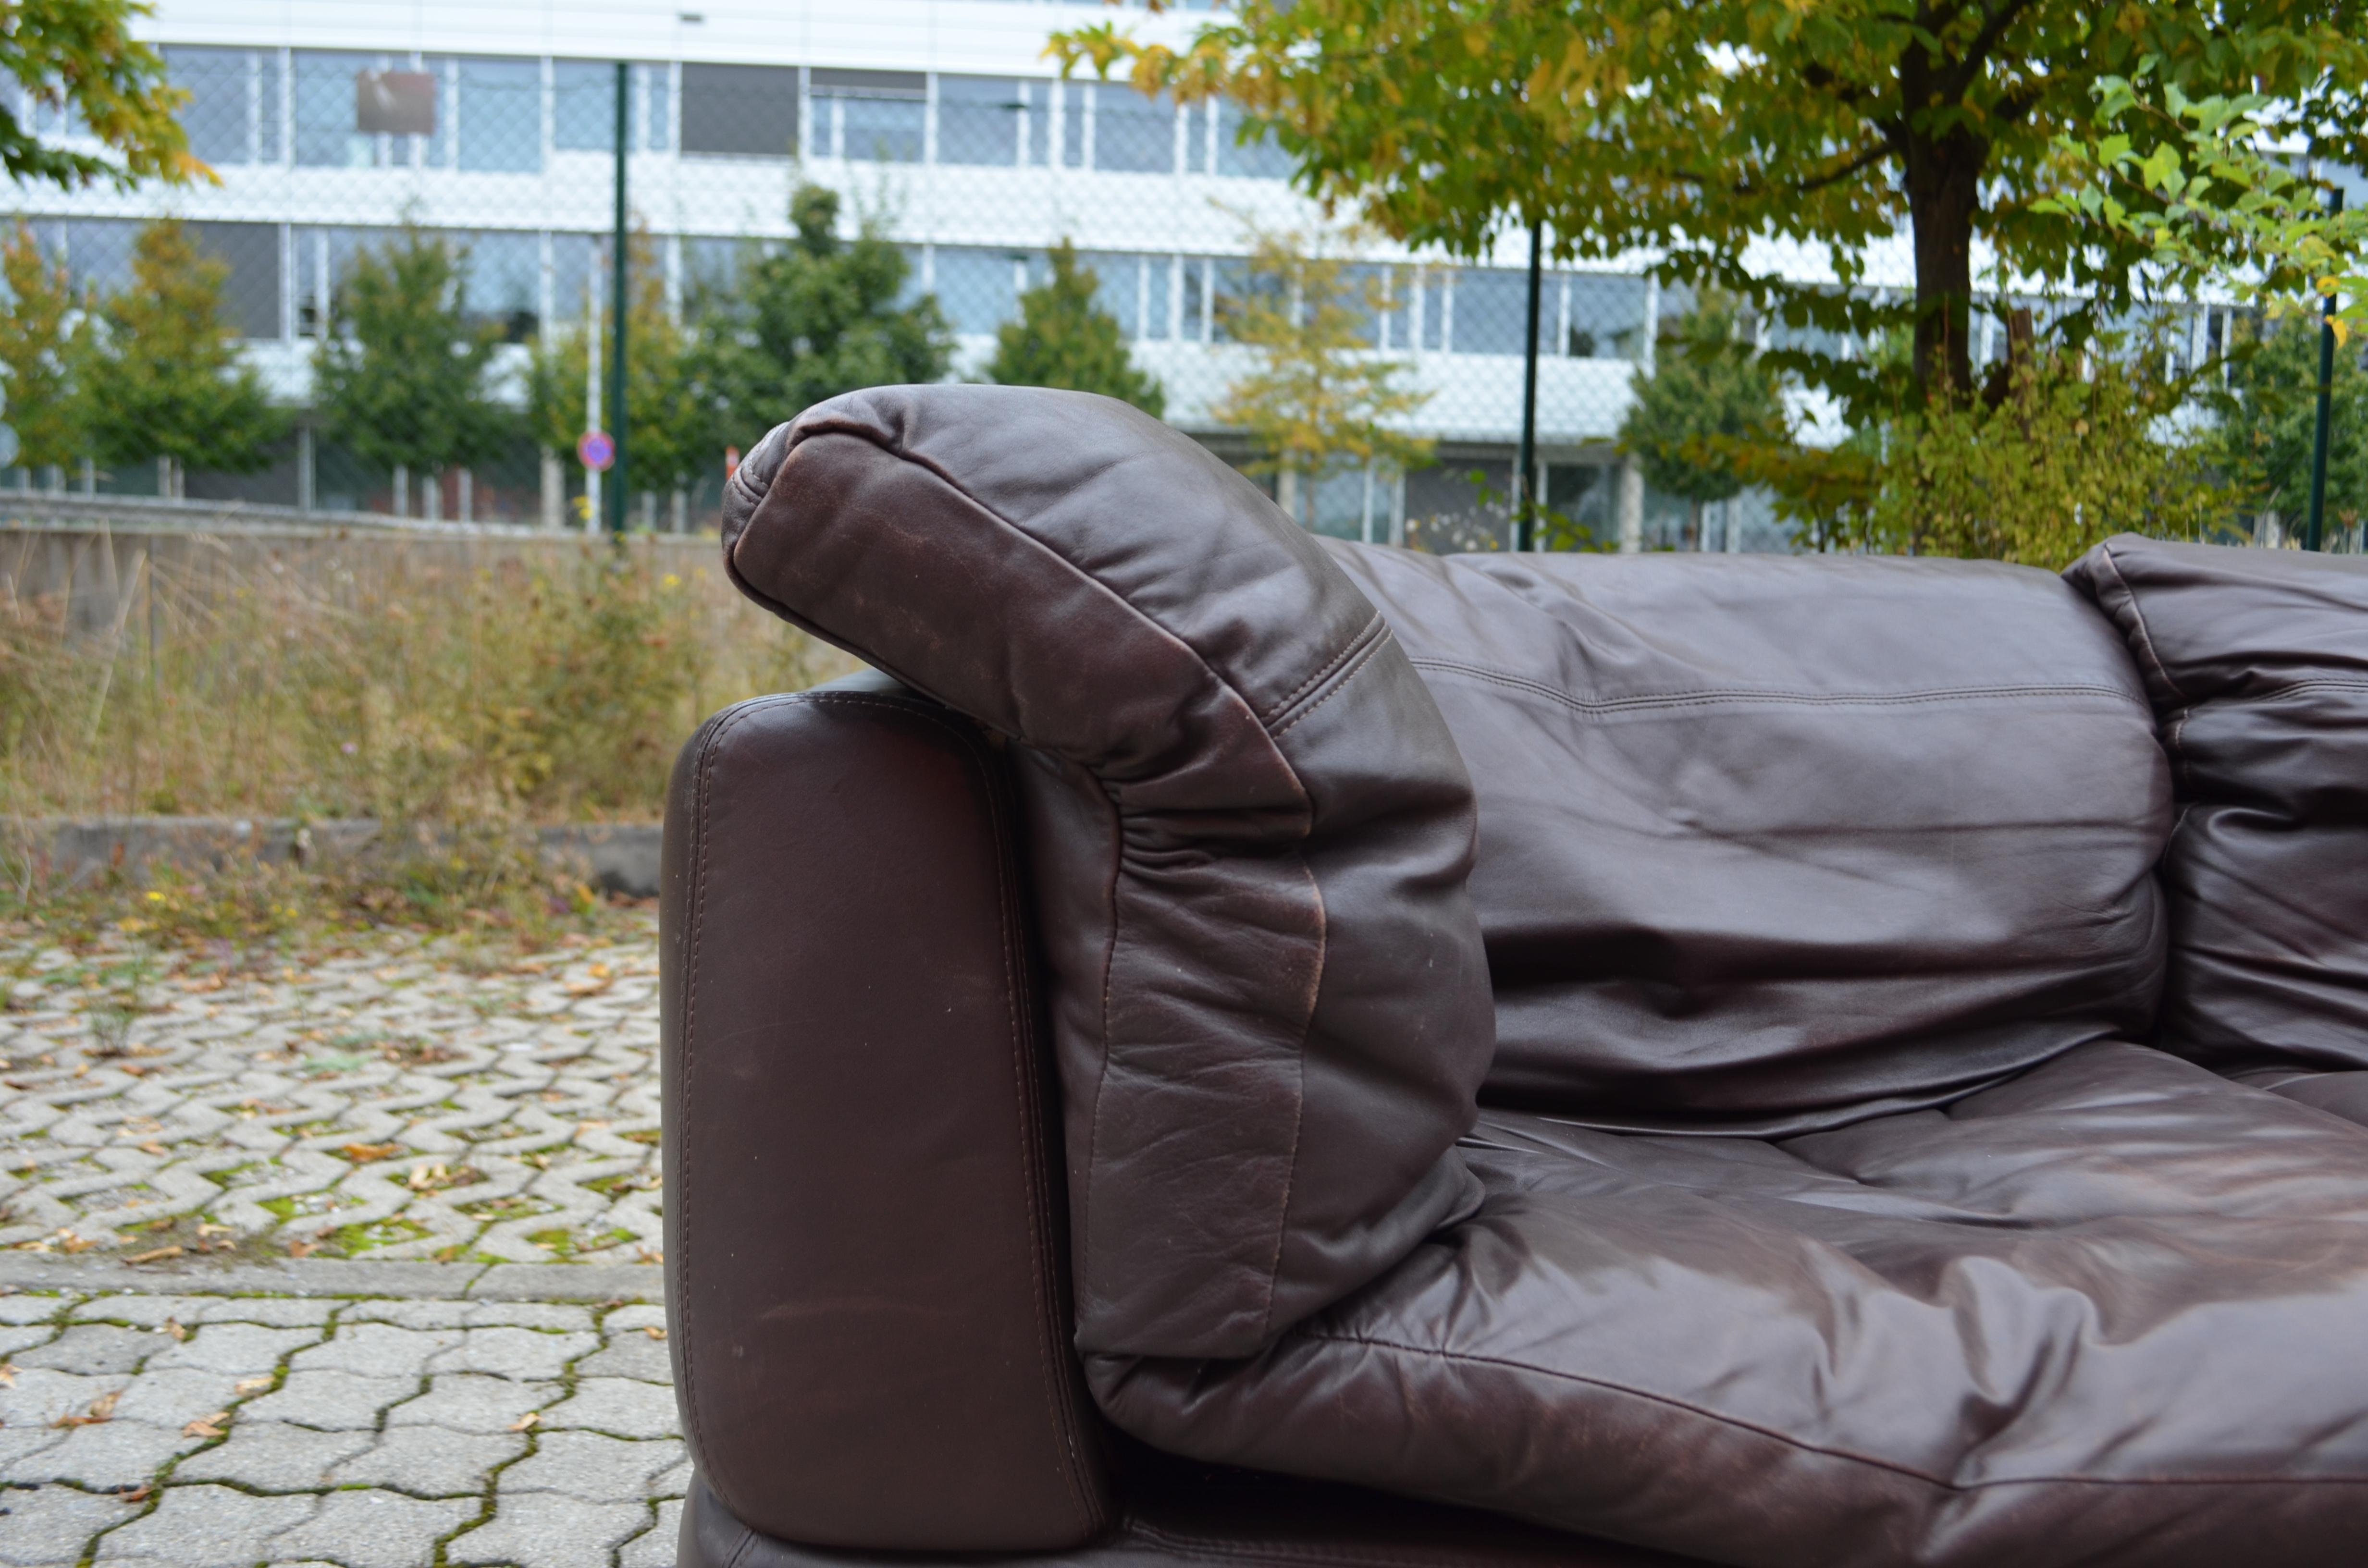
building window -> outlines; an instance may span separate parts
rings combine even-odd
[[[611,153],[615,144],[615,67],[613,62],[575,60],[552,61],[552,146],[558,150]],[[671,147],[671,111],[668,66],[643,63],[630,67],[628,146],[638,151],[665,152]],[[795,73],[779,73],[790,76],[790,101],[792,107],[791,136],[794,132]],[[685,67],[686,74],[701,69],[743,69]]]
[[[1244,112],[1232,102],[1219,101],[1217,145],[1217,173],[1226,176],[1264,178],[1288,178],[1293,171],[1293,162],[1273,140],[1270,133],[1262,132],[1246,143],[1240,140],[1244,126]]]
[[[281,122],[281,62],[278,52],[175,46],[164,49],[171,84],[191,95],[180,116],[192,153],[212,166],[279,163]]]
[[[1092,167],[1102,171],[1168,174],[1176,168],[1176,114],[1172,104],[1164,95],[1154,99],[1126,85],[1098,84],[1086,86],[1094,98]]]
[[[936,159],[939,164],[984,166],[1012,166],[1025,160],[1025,140],[1029,128],[1028,106],[1021,83],[1010,78],[940,75],[937,78],[938,109]]]
[[[1018,317],[1019,278],[1025,260],[1008,250],[972,247],[937,246],[934,255],[934,291],[956,333],[973,335],[993,333],[1003,322]]]
[[[458,167],[464,171],[536,173],[542,168],[541,121],[541,74],[539,61],[463,58],[453,62],[455,113],[451,116],[457,134]]]
[[[800,96],[796,68],[686,62],[681,68],[680,143],[683,153],[789,158],[799,152]]]
[[[368,167],[389,163],[410,164],[410,137],[381,137],[359,131],[357,110],[358,80],[362,74],[381,68],[380,56],[299,51],[292,55],[293,153],[296,165],[313,167]]]
[[[922,157],[927,118],[927,74],[885,71],[814,69],[809,75],[814,112],[814,134],[821,155],[882,163],[919,163]]]

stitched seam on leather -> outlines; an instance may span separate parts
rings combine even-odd
[[[1386,635],[1388,629],[1376,609],[1358,631],[1344,642],[1341,648],[1317,670],[1258,717],[1263,724],[1271,725],[1299,699],[1317,687],[1337,670],[1359,654],[1360,649]]]
[[[1759,703],[1809,706],[1897,706],[1964,700],[2064,696],[2104,696],[2133,703],[2152,715],[2152,708],[2121,688],[2100,684],[2084,683],[1945,688],[1895,694],[1813,693],[1734,688],[1611,699],[1586,699],[1508,672],[1433,657],[1414,657],[1409,661],[1418,668],[1463,675],[1531,692],[1585,712],[1612,712],[1731,704]]]
[[[1344,672],[1331,687],[1271,733],[1277,741],[1342,691],[1348,689],[1363,669],[1369,667],[1372,657],[1391,639],[1385,627],[1383,636],[1367,644],[1358,661]]]
[[[2170,675],[2153,638],[2137,595],[2122,573],[2111,544],[2107,543],[2100,551],[2101,560],[2124,596],[2135,621],[2136,637],[2147,658],[2166,687],[2179,702],[2186,705],[2192,701]]]
[[[694,1095],[697,1051],[695,1044],[695,1003],[700,950],[704,930],[711,835],[708,831],[713,767],[724,740],[744,720],[760,710],[794,699],[759,699],[743,704],[727,713],[711,732],[699,761],[695,824],[699,852],[695,866],[697,889],[685,961],[682,1062],[683,1096],[686,1110]],[[694,1361],[687,1345],[683,1361],[683,1399],[688,1434],[699,1450],[707,1451]],[[677,1283],[677,1300],[687,1301],[689,1267],[693,1231],[688,1183],[681,1196],[677,1254],[674,1263]]]
[[[1022,1016],[1017,924],[1013,917],[1015,869],[1010,864],[1010,828],[1005,807],[973,735],[965,735],[962,747],[979,780],[995,834],[997,902],[1016,1105],[1020,1129],[1023,1183],[1030,1213],[1030,1242],[1034,1286],[1030,1298],[1037,1326],[1036,1347],[1053,1432],[1068,1456],[1063,1477],[1077,1507],[1080,1530],[1088,1534],[1102,1523],[1102,1512],[1086,1488],[1074,1417],[1076,1406],[1067,1361],[1046,1305],[1059,1272],[1047,1246],[1053,1227],[1044,1176],[1043,1131],[1037,1098],[1039,1082],[1030,1071],[1026,1018]]]
[[[1307,1040],[1316,1005],[1316,995],[1311,995],[1306,1006],[1306,1020],[1292,1060],[1300,1080],[1284,1189],[1278,1209],[1267,1296],[1259,1336],[1262,1341],[1271,1341],[1275,1333],[1274,1318],[1282,1255],[1289,1230],[1289,1214],[1296,1188],[1297,1161],[1304,1138]],[[1317,913],[1317,954],[1313,984],[1318,995],[1328,951],[1329,923],[1320,884],[1302,854],[1295,856],[1315,902]]]
[[[1809,1442],[1787,1433],[1671,1396],[1581,1374],[1532,1366],[1523,1362],[1429,1346],[1412,1346],[1360,1335],[1304,1333],[1298,1337],[1308,1342],[1340,1344],[1477,1366],[1494,1367],[1520,1374],[1596,1387],[1688,1413],[1714,1423],[1757,1435],[1803,1451],[1858,1463],[1896,1473],[1952,1492],[1972,1492],[1998,1486],[2070,1483],[2102,1485],[2294,1484],[2368,1483],[2368,1474],[2311,1477],[2215,1476],[2145,1477],[2101,1477],[2072,1474],[2010,1477],[1971,1482],[1952,1481],[1894,1460]]]

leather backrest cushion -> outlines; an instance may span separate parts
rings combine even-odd
[[[938,385],[866,390],[820,403],[755,448],[726,494],[727,568],[761,602],[1019,744],[1063,1092],[1080,1347],[1093,1352],[1238,1357],[1376,1276],[1479,1197],[1456,1151],[1493,1047],[1493,1013],[1478,924],[1465,889],[1475,832],[1471,781],[1438,710],[1383,619],[1308,535],[1190,438],[1111,399],[1041,389]]]
[[[2165,926],[2153,866],[2170,821],[2167,772],[2138,674],[2110,622],[2053,574],[1987,562],[1829,557],[1476,555],[1441,559],[1344,545],[1335,554],[1391,622],[1443,710],[1479,791],[1482,849],[1472,880],[1498,1000],[1499,1051],[1485,1095],[1609,1126],[1781,1133],[1952,1099],[2088,1041],[2145,1031],[2158,996]]]
[[[2099,546],[2066,573],[2112,616],[2134,649],[2159,718],[2180,812],[2162,867],[2170,903],[2171,955],[2158,1043],[2220,1068],[2302,1064],[2351,1069],[2368,1067],[2368,562],[2356,557],[2174,543],[2121,535]]]

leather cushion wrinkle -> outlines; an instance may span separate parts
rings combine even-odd
[[[2368,1527],[2368,1365],[2356,1351],[2368,1310],[2368,1132],[2144,1047],[2112,1040],[2081,1047],[1951,1106],[1778,1141],[1618,1134],[1534,1113],[1488,1111],[1465,1149],[1489,1192],[1480,1213],[1429,1242],[1395,1272],[1245,1363],[1088,1360],[1104,1409],[1145,1441],[1197,1456],[1397,1489],[1746,1568],[2202,1568],[2243,1561],[2310,1568],[2352,1562]]]
[[[1382,1272],[1439,1224],[1472,1209],[1479,1192],[1455,1149],[1493,1045],[1494,1016],[1478,929],[1464,886],[1474,833],[1470,780],[1435,704],[1386,626],[1309,537],[1199,444],[1113,400],[1034,388],[879,388],[819,403],[751,451],[725,508],[725,556],[736,581],[763,603],[1018,743],[1030,820],[1075,829],[1038,837],[1034,857],[1064,1093],[1080,1346],[1140,1353],[1240,1355]]]
[[[2117,535],[2075,563],[2065,575],[2110,614],[2139,655],[2171,763],[2181,816],[2162,861],[2174,933],[2160,1035],[2164,1046],[2226,1071],[2309,1070],[2348,1077],[2368,1068],[2368,562],[2355,557],[2182,544]],[[2359,1092],[2334,1083],[2310,1091],[2297,1076],[2278,1092],[2306,1096],[2362,1120]]]
[[[2139,675],[2110,623],[2047,574],[1984,562],[1526,555],[1436,558],[1341,543],[1334,555],[1386,617],[1431,689],[1472,772],[1479,802],[1480,848],[1472,881],[1498,1006],[1498,1048],[1484,1096],[1635,1130],[1774,1135],[1946,1102],[2097,1040],[2144,1035],[2158,996],[2167,926],[2152,869],[2170,824],[2169,780]]]

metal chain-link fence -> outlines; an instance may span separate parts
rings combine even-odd
[[[1260,455],[1214,412],[1262,352],[1231,339],[1229,304],[1248,289],[1257,231],[1312,233],[1318,215],[1287,187],[1288,162],[1270,142],[1242,140],[1240,113],[1226,103],[1178,106],[1117,85],[953,73],[643,60],[626,70],[627,194],[643,278],[655,268],[669,312],[689,322],[741,287],[752,258],[794,242],[791,193],[805,181],[837,192],[843,237],[867,227],[893,241],[905,264],[902,299],[933,298],[954,341],[948,375],[978,378],[1060,242],[1073,243],[1138,365],[1161,384],[1166,417],[1245,466]],[[356,257],[413,224],[461,248],[469,312],[501,331],[497,373],[512,400],[524,398],[530,345],[598,319],[609,274],[617,72],[610,61],[165,45],[194,152],[220,175],[219,185],[72,194],[21,185],[10,203],[78,287],[128,289],[141,224],[171,214],[227,269],[223,306],[279,402],[310,408],[314,357]],[[1520,440],[1528,316],[1527,234],[1509,234],[1486,266],[1365,245],[1359,280],[1377,299],[1362,353],[1393,360],[1420,404],[1397,424],[1435,442],[1436,461],[1406,472],[1345,465],[1308,480],[1302,514],[1318,530],[1446,549],[1504,546]],[[1757,493],[1698,508],[1654,490],[1615,448],[1634,379],[1691,300],[1629,267],[1547,267],[1540,278],[1532,494],[1596,546],[1788,549],[1792,533]],[[187,496],[561,524],[580,517],[586,474],[572,454],[521,435],[510,452],[461,472],[404,477],[370,469],[306,414],[268,470],[241,477],[192,470],[180,482]],[[711,460],[676,494],[635,493],[632,516],[664,528],[712,515],[727,458],[719,434]],[[17,484],[156,494],[153,466],[17,472]],[[77,129],[18,93],[35,132],[72,138]],[[2203,353],[2219,316],[2196,312],[2192,352]]]

